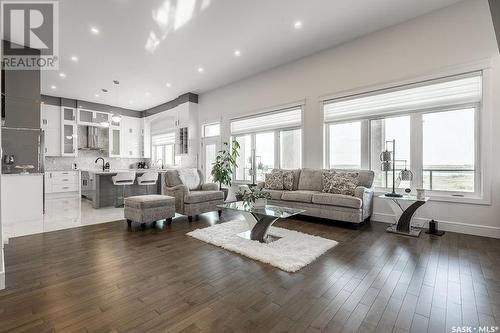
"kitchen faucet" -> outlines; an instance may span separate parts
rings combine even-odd
[[[102,170],[104,173],[105,169],[105,162],[104,158],[100,157],[98,157],[95,161],[96,164],[98,161],[98,160],[102,160]]]

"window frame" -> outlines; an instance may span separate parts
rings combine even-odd
[[[201,125],[201,137],[204,138],[220,137],[221,135],[221,129],[222,131],[221,122],[219,121],[215,121],[213,122],[205,123]],[[211,126],[213,125],[218,125],[219,127],[219,133],[220,134],[207,136],[206,133],[205,129],[207,126]]]
[[[162,161],[163,167],[171,166],[175,166],[175,144],[162,144],[160,145],[152,145],[152,150],[153,148],[152,155],[153,156],[157,155],[156,154],[156,151],[160,146],[162,151],[163,149],[163,156]],[[165,159],[167,155],[167,149],[166,151],[167,146],[172,146],[172,153],[171,157],[172,157],[173,164],[166,164],[166,160]],[[159,159],[157,159],[152,163],[156,163]]]
[[[481,204],[490,204],[490,186],[485,178],[487,171],[484,166],[488,163],[485,154],[485,149],[482,145],[489,134],[484,132],[485,120],[489,116],[484,113],[490,102],[489,91],[490,74],[485,68],[472,70],[482,75],[482,97],[480,103],[468,103],[445,106],[441,106],[416,110],[378,114],[373,116],[355,117],[333,121],[323,121],[324,141],[324,167],[328,169],[330,165],[329,146],[330,141],[329,134],[329,125],[361,121],[361,168],[371,170],[380,166],[371,166],[371,129],[370,122],[374,120],[402,116],[410,116],[410,158],[414,175],[411,188],[423,188],[423,115],[426,114],[474,108],[474,152],[475,156],[474,175],[474,192],[431,190],[426,190],[433,200]],[[451,76],[466,75],[462,72],[429,79],[425,81],[443,80]],[[322,111],[325,104],[333,99],[342,99],[342,95],[322,99]],[[377,89],[377,91],[396,89],[401,84]],[[376,193],[384,193],[388,189],[384,187],[374,187]],[[360,95],[364,93],[360,91],[343,95],[348,96]],[[370,89],[365,91],[370,94]],[[413,84],[409,82],[404,84]]]
[[[303,127],[301,126],[289,126],[291,127],[276,128],[278,129],[257,131],[248,133],[241,133],[230,135],[231,142],[237,137],[245,136],[246,135],[250,135],[251,141],[251,150],[256,150],[256,135],[262,133],[268,133],[272,132],[274,135],[273,141],[274,143],[274,169],[281,169],[281,151],[280,136],[282,131],[291,131],[299,129],[301,131],[300,154],[300,166],[297,168],[302,168],[303,164]],[[236,174],[235,170],[233,170],[233,179],[234,183],[247,184],[251,183],[251,181],[239,179],[234,178]]]

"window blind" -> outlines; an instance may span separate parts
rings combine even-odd
[[[476,103],[480,103],[482,98],[482,74],[477,72],[462,76],[403,86],[395,88],[326,101],[324,103],[324,116],[325,122],[329,122],[391,114],[396,113],[408,112],[432,108]]]
[[[240,134],[265,131],[270,130],[294,127],[298,127],[301,126],[302,120],[302,108],[300,107],[284,110],[253,116],[235,119],[232,120],[230,126],[231,130],[231,134]]]
[[[161,145],[174,144],[175,142],[175,133],[173,132],[170,132],[161,134],[152,135],[151,141],[152,139],[152,145]]]

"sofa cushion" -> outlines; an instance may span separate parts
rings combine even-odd
[[[314,194],[321,193],[317,191],[302,190],[298,190],[296,191],[284,191],[281,197],[281,200],[288,201],[292,201],[310,203],[312,202],[312,197]]]
[[[142,195],[136,196],[128,197],[124,199],[124,206],[139,209],[143,209],[159,207],[163,207],[173,206],[175,203],[175,198],[170,196],[158,195]]]
[[[197,190],[201,186],[202,180],[198,171],[196,168],[185,168],[181,169],[178,169],[178,171],[179,177],[183,184],[187,186],[190,190]]]
[[[298,186],[298,190],[323,191],[322,190],[322,176],[323,170],[319,169],[311,169],[305,168],[301,170],[300,175]]]
[[[263,189],[262,192],[265,192],[270,194],[272,200],[281,200],[282,195],[283,191],[281,190]]]
[[[347,170],[343,169],[333,169],[329,171],[344,172],[353,172],[358,173],[358,185],[361,186],[368,188],[371,188],[373,184],[374,178],[374,171],[370,170],[365,170],[351,169]]]
[[[312,195],[312,203],[335,206],[347,207],[351,208],[360,209],[362,206],[362,201],[360,198],[352,196],[339,194],[321,193]]]
[[[182,185],[182,182],[179,176],[178,170],[167,170],[165,174],[165,182],[167,187],[174,187],[180,185]]]
[[[323,174],[323,184],[324,186],[322,190],[324,192],[336,194],[342,194],[347,195],[354,196],[355,189],[358,185],[358,173],[352,172],[334,172],[325,171]]]
[[[293,190],[294,178],[294,172],[291,170],[283,170],[282,175],[283,173],[283,189],[286,190],[290,191]]]
[[[281,171],[277,170],[274,170],[270,173],[265,174],[265,187],[266,189],[279,190],[283,190],[283,175]]]
[[[292,172],[293,176],[293,184],[291,189],[289,190],[298,190],[299,185],[299,181],[301,172],[301,169],[273,169],[273,171],[282,171],[283,173]],[[287,189],[284,183],[284,189],[287,190]]]
[[[194,203],[198,203],[216,200],[223,200],[223,192],[221,191],[190,191],[189,194],[185,195],[184,202],[187,203],[193,204]]]

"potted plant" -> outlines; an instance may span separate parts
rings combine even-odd
[[[226,200],[228,195],[228,188],[223,188],[222,185],[231,186],[232,179],[232,175],[233,171],[237,166],[236,160],[239,155],[240,146],[238,142],[234,140],[230,148],[227,142],[223,142],[224,149],[218,152],[215,162],[213,164],[211,174],[213,178],[213,181],[219,184],[219,188],[224,194],[224,200]]]
[[[268,199],[272,199],[270,193],[262,191],[262,189],[258,189],[254,187],[252,187],[247,191],[242,192],[242,198],[245,203],[254,207],[255,208],[263,208],[266,206],[267,202]]]

